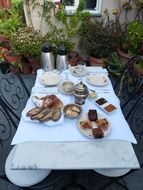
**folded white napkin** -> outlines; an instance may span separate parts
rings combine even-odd
[[[43,87],[33,87],[31,93],[33,94],[37,93],[44,94],[57,94],[58,92],[58,88],[56,87],[47,87],[49,88]]]

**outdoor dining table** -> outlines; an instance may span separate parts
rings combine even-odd
[[[107,169],[111,168],[117,169],[139,168],[140,166],[131,143],[137,143],[135,138],[130,129],[128,124],[123,115],[120,106],[120,102],[113,89],[110,79],[108,77],[108,84],[104,86],[96,86],[89,84],[86,80],[86,75],[81,78],[72,75],[69,71],[63,72],[61,75],[63,81],[67,76],[67,72],[68,72],[68,80],[71,80],[77,84],[81,79],[88,87],[88,88],[96,91],[98,97],[103,97],[117,107],[116,111],[110,114],[107,114],[97,106],[94,101],[87,98],[85,103],[82,107],[83,113],[86,114],[89,109],[95,109],[111,122],[111,133],[101,139],[90,138],[82,134],[78,127],[78,122],[79,118],[75,119],[66,118],[64,115],[56,125],[51,124],[50,126],[43,123],[26,120],[23,115],[30,107],[32,103],[31,97],[38,94],[47,95],[48,93],[55,94],[63,101],[64,105],[70,103],[74,103],[74,98],[75,97],[63,94],[59,91],[57,86],[51,87],[44,87],[39,81],[39,80],[43,73],[42,69],[38,70],[35,84],[31,92],[31,96],[28,101],[22,114],[18,128],[11,144],[16,146],[16,149],[12,164],[12,169],[51,169],[55,170],[62,169]],[[88,73],[96,75],[97,74],[109,76],[107,70],[99,67],[87,67]]]

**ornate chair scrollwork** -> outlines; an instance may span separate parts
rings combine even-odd
[[[0,74],[0,97],[5,105],[5,109],[7,109],[10,113],[14,115],[17,120],[21,119],[20,118],[20,115],[22,111],[25,106],[25,104],[27,101],[30,95],[30,93],[25,83],[24,82],[22,77],[21,74],[18,73],[14,74],[10,72],[6,74]]]
[[[133,147],[138,159],[140,166],[140,168],[138,169],[132,169],[128,172],[124,173],[124,170],[121,176],[115,176],[113,175],[112,177],[110,176],[111,172],[107,169],[106,173],[107,175],[108,176],[95,172],[96,171],[91,171],[91,177],[95,177],[95,180],[101,179],[103,181],[100,184],[99,188],[95,188],[98,190],[110,189],[111,188],[113,184],[114,186],[112,187],[116,188],[115,184],[121,187],[121,189],[124,189],[129,190],[128,184],[126,180],[131,174],[135,176],[134,178],[136,179],[137,177],[137,172],[143,168],[143,129],[142,125],[143,121],[143,116],[141,111],[143,108],[143,92],[141,92],[136,98],[132,104],[128,106],[128,110],[126,110],[126,118],[133,133],[137,141],[137,144],[133,144]],[[130,104],[130,101],[129,101],[124,105],[123,109],[127,107],[128,104]],[[108,174],[108,170],[109,172],[109,177]]]

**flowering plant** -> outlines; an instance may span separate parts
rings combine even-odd
[[[19,28],[16,32],[12,33],[10,37],[11,41],[12,48],[15,53],[20,54],[25,56],[29,55],[33,56],[40,56],[41,52],[41,48],[45,40],[45,38],[41,36],[39,32],[33,30],[32,28],[28,27],[22,27],[24,28]]]

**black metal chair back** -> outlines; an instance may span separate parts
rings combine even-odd
[[[137,178],[136,173],[135,171],[137,171],[143,168],[143,116],[142,112],[143,108],[143,91],[142,91],[130,105],[131,102],[129,100],[123,107],[123,109],[127,108],[126,113],[126,118],[133,133],[137,141],[137,144],[133,144],[133,147],[137,157],[140,165],[140,169],[132,169],[126,174],[122,176],[118,177],[109,177],[103,176],[93,171],[90,173],[94,174],[92,176],[98,179],[102,179],[104,181],[100,184],[102,185],[96,190],[101,190],[108,189],[112,188],[112,184],[114,188],[116,188],[115,184],[121,187],[121,189],[124,189],[129,190],[129,189],[126,182],[126,177],[130,175],[131,174],[136,176],[135,178]]]
[[[2,101],[3,99],[3,104],[5,105],[5,109],[7,109],[7,111],[13,115],[14,115],[17,120],[20,120],[20,116],[23,109],[24,108],[27,101],[30,95],[30,93],[20,73],[12,73],[10,72],[6,74],[0,74],[0,97]]]

